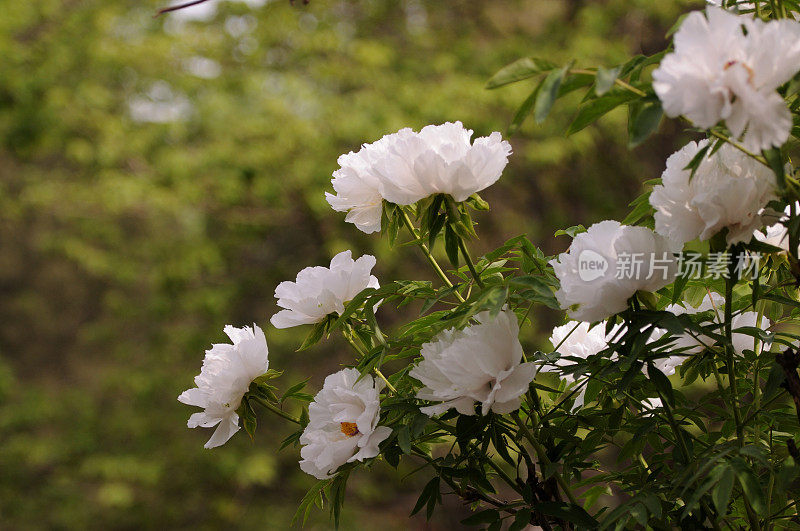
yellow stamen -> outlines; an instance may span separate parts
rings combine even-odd
[[[736,60],[730,60],[724,65],[724,70],[726,70],[733,66],[738,64],[744,68],[748,73],[748,81],[751,85],[753,84],[754,72],[749,66]]]
[[[349,437],[353,437],[359,433],[359,431],[356,423],[346,422],[341,422],[340,425],[341,432],[345,435]]]

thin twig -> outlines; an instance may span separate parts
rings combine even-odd
[[[153,18],[156,18],[163,14],[179,10],[206,2],[207,0],[194,0],[184,3],[159,9]]]

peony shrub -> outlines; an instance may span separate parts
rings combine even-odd
[[[348,366],[327,377],[315,396],[304,391],[305,383],[279,384],[280,371],[268,368],[266,336],[258,326],[224,329],[234,343],[210,348],[195,386],[179,396],[179,401],[204,409],[189,418],[189,427],[216,428],[206,447],[221,446],[241,428],[254,437],[260,415],[275,415],[296,427],[281,448],[300,453],[299,468],[320,480],[300,503],[297,518],[301,523],[312,508],[326,500],[337,526],[349,475],[358,469],[409,463],[428,480],[411,512],[431,515],[447,493],[457,496],[475,513],[463,522],[491,529],[773,529],[798,527],[800,404],[800,289],[800,209],[800,183],[789,155],[800,136],[800,50],[800,8],[795,1],[723,2],[689,14],[677,25],[671,49],[610,68],[580,68],[527,57],[501,69],[487,84],[492,89],[529,79],[537,82],[510,127],[515,130],[530,113],[541,122],[562,95],[581,90],[584,97],[568,133],[580,131],[616,107],[627,107],[629,145],[644,143],[666,116],[685,126],[696,138],[666,160],[664,172],[633,204],[628,218],[558,231],[573,238],[567,251],[548,257],[525,236],[514,237],[498,248],[474,259],[469,249],[476,232],[471,213],[489,209],[478,193],[495,183],[513,157],[510,144],[497,132],[477,138],[459,122],[400,130],[340,157],[327,201],[348,222],[406,252],[414,245],[425,257],[436,280],[379,280],[370,274],[377,261],[369,254],[354,260],[349,250],[334,256],[329,267],[308,267],[274,290],[281,310],[269,320],[276,327],[309,326],[302,351],[332,335],[342,335],[351,349]],[[519,330],[538,318],[543,307],[563,312],[564,322],[554,328],[547,352],[523,347]],[[413,303],[419,316],[395,330],[383,330],[376,315]],[[450,264],[440,262],[440,247]]]

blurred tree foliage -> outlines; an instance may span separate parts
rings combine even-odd
[[[326,263],[332,254],[347,247],[376,254],[378,278],[430,277],[414,253],[390,254],[379,237],[363,235],[330,210],[323,197],[338,155],[403,127],[460,120],[481,135],[506,128],[527,87],[484,91],[485,81],[500,67],[525,54],[577,60],[579,65],[611,65],[633,52],[649,53],[663,45],[668,22],[698,2],[519,0],[426,2],[422,0],[315,0],[308,6],[275,0],[216,1],[154,20],[158,1],[40,0],[4,3],[0,26],[0,332],[0,528],[160,528],[191,527],[285,528],[311,479],[298,471],[296,451],[274,452],[283,434],[262,426],[257,446],[242,435],[214,452],[201,448],[208,434],[184,428],[189,411],[175,400],[199,370],[203,349],[222,338],[223,324],[265,323],[274,310],[273,287],[307,265]],[[631,151],[602,127],[626,119],[621,112],[570,138],[562,135],[575,108],[561,103],[545,126],[528,122],[512,140],[515,152],[504,178],[484,195],[495,210],[482,216],[480,233],[486,248],[522,231],[554,253],[567,243],[551,238],[555,227],[618,216],[646,180],[658,176],[681,131],[662,129],[659,142]],[[377,467],[377,474],[353,477],[345,521],[359,528],[408,528],[414,488],[405,491],[392,469]],[[291,352],[303,331],[269,331],[272,367],[318,374],[309,385],[314,391],[342,359],[333,340],[313,355]],[[439,514],[435,526],[451,529],[460,518],[455,504],[451,515]],[[327,512],[318,512],[313,525],[328,527]],[[554,316],[541,316],[544,331]],[[391,327],[391,310],[381,316]]]

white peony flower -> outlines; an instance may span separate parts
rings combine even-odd
[[[649,417],[654,415],[654,410],[658,409],[663,407],[663,401],[659,398],[646,398],[642,400],[641,404],[643,407],[643,411],[642,416]]]
[[[735,314],[732,318],[732,343],[734,352],[740,356],[744,355],[745,350],[755,351],[755,338],[750,335],[735,331],[738,329],[746,327],[758,328],[762,330],[766,330],[771,326],[771,322],[768,318],[761,316],[760,320],[757,312],[751,311]]]
[[[624,310],[630,297],[637,291],[655,291],[672,282],[677,272],[677,262],[673,254],[679,250],[673,242],[644,227],[624,226],[615,221],[604,221],[593,225],[586,232],[576,235],[568,251],[550,262],[561,284],[560,288],[555,294],[562,308],[568,310],[568,315],[573,319],[592,322],[601,320]]]
[[[653,366],[667,376],[675,375],[678,366],[681,365],[686,358],[685,356],[670,356],[653,360]],[[649,365],[644,365],[642,371],[649,377],[648,369]]]
[[[756,327],[765,330],[771,326],[771,321],[763,316],[759,319],[757,312],[747,311],[732,315],[732,342],[735,353],[740,356],[744,355],[744,350],[753,350],[755,345],[753,337],[735,330],[745,327]],[[699,323],[704,326],[715,324],[718,326],[714,329],[717,334],[723,334],[723,329],[720,324],[724,313],[725,300],[721,295],[712,292],[710,297],[706,297],[697,307],[673,304],[664,309],[676,315],[687,314],[692,315],[711,311],[712,319]],[[683,354],[670,357],[680,361],[672,365],[672,372],[663,371],[668,375],[674,374],[674,368],[685,360],[687,355],[700,353],[708,347],[715,346],[716,340],[704,334],[692,334],[684,333],[676,338],[673,345],[676,349],[681,349]]]
[[[691,13],[686,17],[674,37],[674,52],[666,56],[653,74],[653,88],[662,102],[665,113],[670,117],[685,116],[698,127],[707,129],[724,120],[729,130],[751,150],[757,151],[784,144],[788,138],[792,124],[791,115],[783,99],[776,89],[789,80],[800,70],[800,23],[787,19],[766,22],[746,16],[741,16],[716,7],[707,7],[705,15],[700,11]]]
[[[609,342],[614,340],[624,328],[622,324],[615,325],[609,333],[605,333],[606,322],[602,321],[590,329],[590,322],[571,322],[554,328],[550,340],[551,344],[561,355],[586,359],[590,356],[595,355],[608,348]],[[561,379],[570,384],[575,382],[574,375],[567,373],[561,373],[560,369],[573,364],[573,362],[562,357],[550,365],[542,367],[541,372],[558,372]],[[654,360],[654,365],[668,375],[675,374],[674,366],[680,363],[683,359],[675,355],[665,359]],[[586,389],[585,385],[576,397],[573,410],[583,407]],[[654,342],[664,335],[666,331],[659,329],[653,329],[646,343]],[[615,352],[609,356],[609,360],[615,360],[619,357]],[[646,374],[647,364],[641,370]]]
[[[266,372],[268,368],[268,349],[264,333],[258,326],[238,328],[228,325],[224,330],[234,344],[215,344],[206,353],[200,374],[195,379],[196,387],[183,392],[177,399],[182,403],[203,408],[205,411],[192,414],[188,422],[189,428],[218,426],[204,448],[218,447],[228,441],[239,429],[237,410],[252,381]]]
[[[602,321],[595,326],[590,328],[590,323],[573,321],[563,325],[555,327],[549,340],[555,349],[563,356],[551,364],[544,365],[540,368],[541,372],[555,373],[569,385],[573,384],[576,380],[574,374],[561,372],[561,369],[574,364],[573,361],[565,359],[564,357],[573,357],[585,359],[602,351],[608,347],[608,341],[616,335],[622,327],[617,324],[607,336],[605,332],[606,322]],[[583,386],[576,396],[572,409],[573,411],[583,407],[587,387]],[[610,359],[615,359],[617,353],[613,353]]]
[[[557,372],[560,378],[571,384],[575,381],[574,375],[567,373],[561,373],[561,368],[573,365],[573,361],[563,358],[570,357],[585,359],[602,351],[608,347],[608,338],[605,332],[605,321],[599,323],[595,326],[590,328],[590,322],[577,322],[573,321],[554,328],[549,339],[554,349],[558,351],[562,357],[548,365],[543,366],[539,371],[544,372]],[[620,328],[617,324],[608,336],[614,337]]]
[[[381,227],[382,206],[383,198],[380,193],[378,173],[373,169],[373,165],[385,157],[392,139],[392,135],[388,135],[372,144],[365,144],[357,154],[352,152],[340,156],[337,162],[341,167],[333,173],[332,185],[337,195],[326,193],[326,199],[334,210],[340,212],[347,212],[346,221],[355,224],[358,229],[368,234],[380,231]]]
[[[536,365],[531,362],[523,363],[523,350],[518,338],[519,328],[516,315],[511,310],[503,310],[494,318],[488,311],[477,314],[474,319],[479,322],[462,330],[450,329],[439,333],[433,341],[422,345],[421,352],[423,360],[408,373],[425,385],[416,395],[418,399],[441,402],[420,410],[431,417],[454,407],[461,414],[473,415],[476,402],[481,404],[481,414],[486,415],[490,410],[502,415],[520,408],[520,398],[527,390],[536,373]]]
[[[339,158],[340,169],[334,172],[332,183],[337,195],[326,194],[327,200],[335,210],[349,212],[346,220],[355,224],[361,230],[368,233],[380,230],[382,199],[400,205],[409,205],[433,194],[449,194],[457,201],[464,201],[471,195],[488,187],[499,179],[511,152],[511,147],[497,131],[486,137],[480,137],[471,142],[472,130],[465,129],[461,122],[426,126],[418,133],[406,127],[371,144],[365,144],[359,152],[346,154]]]
[[[377,425],[380,413],[380,392],[384,384],[368,375],[361,377],[359,370],[348,368],[326,377],[323,387],[309,406],[309,422],[299,440],[302,445],[300,467],[305,472],[319,479],[326,479],[345,463],[359,461],[377,456],[379,452],[378,445],[391,434],[391,428]]]
[[[696,154],[708,144],[707,139],[697,143],[691,142],[669,157],[662,175],[662,184],[654,187],[649,200],[656,211],[654,216],[656,232],[682,244],[695,239],[708,240],[724,228],[728,228],[727,243],[749,242],[756,230],[764,224],[760,211],[775,195],[776,182],[773,171],[728,145],[723,146],[718,152],[702,161],[692,178],[690,170],[684,169]]]
[[[784,253],[788,253],[789,249],[789,240],[788,229],[783,223],[787,221],[792,213],[792,206],[788,205],[784,212],[785,216],[780,217],[777,223],[766,227],[765,232],[757,231],[753,234],[757,240],[782,249]],[[800,202],[795,202],[795,210],[800,213]],[[800,254],[800,247],[797,252]]]
[[[329,268],[318,266],[305,268],[299,272],[295,282],[288,281],[280,282],[275,291],[278,306],[285,308],[272,316],[270,321],[276,328],[287,328],[300,325],[320,322],[331,313],[342,313],[346,304],[360,292],[367,288],[378,288],[379,284],[377,278],[369,274],[377,262],[372,255],[365,255],[353,261],[350,250],[337,254],[332,260]]]
[[[707,4],[719,7],[725,7],[729,9],[740,10],[747,10],[754,9],[754,3],[742,0],[706,0]]]

